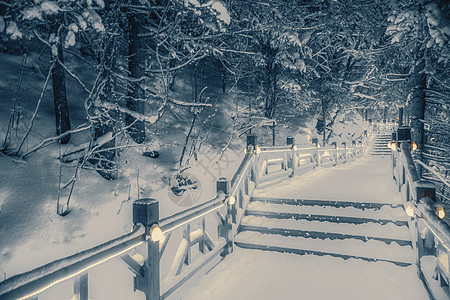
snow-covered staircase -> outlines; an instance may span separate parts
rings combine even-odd
[[[388,148],[388,144],[391,140],[391,134],[377,134],[374,138],[372,146],[369,152],[370,155],[389,155],[391,154],[391,150],[392,149]]]
[[[415,263],[415,257],[412,247],[406,214],[400,205],[393,205],[386,203],[370,203],[337,201],[265,198],[253,197],[239,227],[239,231],[235,238],[235,243],[238,247],[301,254],[328,255],[344,258],[356,258],[368,261],[385,261],[394,263],[401,266],[407,266]]]

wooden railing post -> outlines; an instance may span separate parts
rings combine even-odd
[[[337,141],[336,143],[335,141],[331,143],[331,146],[334,147],[334,152],[333,150],[334,155],[335,165],[339,164],[338,163],[338,152]]]
[[[354,159],[358,158],[357,157],[357,145],[355,140],[352,140],[352,147],[351,152],[352,154]]]
[[[249,171],[246,171],[245,175],[244,173],[244,187],[245,195],[249,196]]]
[[[254,158],[253,160],[251,170],[251,179],[255,184],[255,188],[259,188],[259,178],[258,163],[259,157],[257,141],[257,136],[252,134],[253,135],[247,135],[247,148],[248,150],[250,145],[251,147],[252,145]]]
[[[76,277],[74,281],[74,295],[78,297],[77,299],[82,300],[88,300],[88,273],[86,272]]]
[[[344,162],[347,163],[347,158],[348,160],[347,155],[347,144],[346,142],[342,142],[342,145],[345,150],[344,155]]]
[[[398,124],[399,128],[401,126],[403,126],[403,107],[400,107],[399,109]]]
[[[143,276],[136,276],[134,282],[135,289],[142,291],[145,295],[146,300],[160,300],[160,264],[159,241],[152,241],[150,238],[147,243],[147,257],[144,263],[143,270]],[[133,221],[134,225],[141,224],[146,228],[147,235],[151,235],[151,228],[159,223],[159,203],[156,199],[147,198],[136,200],[133,204]]]
[[[358,143],[359,151],[358,149],[359,155],[359,157],[362,157],[363,155],[363,145],[361,140],[359,140]]]
[[[315,147],[315,154],[316,162],[316,166],[319,166],[320,164],[320,154],[319,150],[320,144],[319,146],[318,138],[312,138],[312,143]]]
[[[236,204],[231,204],[229,200],[230,198],[230,189],[231,191],[230,181],[225,178],[219,178],[217,181],[217,192],[222,191],[226,196],[225,203],[227,211],[225,218],[224,228],[224,234],[226,241],[227,246],[221,256],[225,256],[233,252],[233,246],[234,242],[233,237],[232,223],[233,207]]]
[[[252,148],[255,148],[257,144],[257,136],[253,134],[249,134],[251,135],[247,135],[247,149],[250,145],[254,147]]]
[[[184,264],[189,265],[191,264],[192,260],[192,251],[191,246],[192,248],[191,233],[191,225],[188,223],[185,228],[184,232],[183,233],[183,237],[186,241],[187,243],[185,261],[184,259]]]
[[[291,176],[294,176],[295,174],[295,170],[297,166],[297,155],[296,150],[295,141],[294,137],[288,136],[286,139],[286,145],[290,145],[291,147],[291,155],[288,157],[290,158],[288,161],[288,168],[292,168],[292,172]]]
[[[252,165],[252,179],[255,185],[256,190],[258,187],[259,189],[259,174],[258,165],[259,155],[255,149],[254,157]]]

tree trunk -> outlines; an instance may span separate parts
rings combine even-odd
[[[415,66],[412,81],[413,87],[411,101],[411,110],[410,114],[411,122],[411,136],[412,140],[416,142],[417,146],[416,158],[421,160],[424,146],[424,127],[425,105],[425,94],[426,84],[427,78],[425,73],[420,73],[424,68],[424,60],[423,55],[419,58],[422,62]]]
[[[54,57],[52,52],[52,60],[56,61],[51,73],[53,86],[54,103],[54,107],[56,123],[56,134],[59,135],[71,129],[66,91],[65,80],[65,72],[63,67],[60,62],[64,64],[62,43],[58,42],[56,46],[57,48],[57,57]],[[60,143],[64,144],[68,143],[70,139],[70,135],[64,136],[66,137],[60,139]],[[54,32],[58,32],[55,29]]]
[[[325,100],[322,95],[321,103],[322,109],[322,127],[323,125],[322,132],[322,137],[323,141],[322,146],[325,147],[326,141],[326,108],[326,104]]]
[[[116,146],[116,139],[114,138],[99,147],[98,152],[93,154],[89,161],[100,175],[106,179],[110,180],[118,178],[118,170],[117,168],[118,150],[110,150]],[[114,49],[115,45],[114,37],[108,37],[111,39],[106,42],[106,46],[104,52],[100,57],[101,78],[106,82],[99,94],[99,98],[100,102],[110,101],[115,103],[114,87],[116,84],[115,77],[112,75],[110,70],[114,69],[115,65],[115,53]],[[114,111],[104,112],[97,111],[95,115],[97,116],[93,125],[93,140],[95,141],[102,136],[112,132],[113,137],[116,132],[114,124],[117,117]]]
[[[270,119],[274,118],[277,104],[277,71],[275,63],[275,57],[271,52],[268,56],[268,62],[264,70],[266,83],[265,84],[265,98],[266,96],[265,105],[265,116]]]
[[[143,32],[144,18],[141,14],[129,13],[128,17],[129,27],[129,35],[128,48],[129,56],[128,67],[131,78],[140,79],[129,83],[129,88],[127,102],[126,104],[128,109],[135,111],[141,114],[145,114],[145,91],[141,86],[145,73],[144,64],[145,66],[145,59],[144,44],[139,36]],[[143,143],[146,137],[144,121],[138,121],[133,117],[127,114],[126,119],[126,125],[131,127],[128,130],[133,140],[138,143]]]
[[[411,139],[417,143],[417,150],[415,154],[415,158],[421,160],[424,147],[424,129],[425,107],[425,92],[427,81],[427,75],[424,71],[426,64],[426,50],[418,40],[415,51],[415,63],[412,76],[412,92],[410,108]],[[424,3],[419,2],[418,11],[419,16],[422,16],[419,21],[419,28],[417,39],[423,35],[425,26],[426,26],[423,15],[424,13]],[[419,164],[418,168],[419,176],[422,176],[422,168]]]

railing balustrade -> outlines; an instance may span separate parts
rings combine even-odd
[[[413,241],[413,245],[416,255],[416,262],[418,269],[418,275],[424,282],[430,294],[433,299],[446,299],[450,298],[449,282],[450,276],[449,268],[450,264],[450,226],[443,219],[445,215],[442,203],[437,199],[435,185],[431,181],[424,180],[420,177],[416,167],[416,163],[428,169],[430,168],[422,162],[413,159],[411,152],[412,147],[409,138],[403,139],[398,139],[398,137],[411,135],[398,132],[396,134],[397,139],[392,143],[392,158],[393,176],[397,183],[398,187],[401,192],[405,209],[407,213],[411,218],[410,227],[414,228]],[[398,130],[410,130],[406,127],[403,127]],[[448,184],[444,179],[443,183]]]
[[[66,280],[74,279],[74,295],[81,300],[87,300],[89,295],[88,280],[88,273],[90,269],[115,258],[120,258],[134,276],[134,289],[144,292],[146,300],[165,299],[198,271],[218,257],[233,253],[234,237],[254,189],[300,174],[319,166],[332,166],[345,163],[363,155],[364,147],[367,143],[363,140],[353,142],[351,148],[346,145],[321,148],[319,145],[301,148],[297,147],[292,136],[287,139],[288,145],[265,147],[256,145],[256,136],[248,135],[246,153],[238,169],[231,180],[220,178],[217,182],[217,194],[213,199],[165,218],[159,218],[159,201],[150,198],[137,200],[133,203],[133,219],[134,227],[132,232],[95,247],[65,258],[53,262],[28,272],[14,276],[0,283],[0,299],[37,299],[40,293]],[[144,255],[138,253],[131,256],[130,252],[142,251],[143,247]],[[168,268],[162,267],[162,260]]]

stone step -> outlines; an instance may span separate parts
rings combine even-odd
[[[326,202],[321,205],[307,206],[309,205],[294,205],[290,204],[265,201],[251,201],[247,207],[246,214],[249,215],[263,216],[276,219],[299,219],[326,221],[337,223],[338,222],[353,223],[358,224],[370,222],[371,223],[380,223],[384,224],[392,222],[397,223],[397,225],[405,225],[407,222],[407,216],[401,206],[391,207],[386,205],[376,208],[364,208],[365,202],[351,206],[351,202],[346,203],[345,206],[327,206]]]
[[[347,239],[351,238],[365,241],[370,240],[378,240],[387,243],[396,242],[401,245],[411,245],[410,234],[408,226],[398,226],[392,223],[385,224],[371,223],[356,224],[340,223],[335,223],[323,221],[291,220],[293,219],[275,219],[257,216],[247,216],[242,219],[239,229],[240,232],[247,231],[255,231],[263,233],[276,234],[287,236],[309,237],[312,238]]]
[[[319,206],[342,207],[348,207],[364,209],[379,209],[385,206],[388,206],[394,208],[400,208],[404,207],[400,204],[396,204],[377,202],[360,202],[341,200],[320,200],[285,198],[279,198],[257,197],[252,197],[250,201],[251,202],[273,203],[276,204],[299,205],[306,206]]]
[[[368,261],[381,261],[390,262],[402,266],[408,266],[415,263],[415,256],[411,246],[402,246],[394,242],[387,244],[383,241],[373,240],[364,241],[357,239],[346,239],[340,240],[307,238],[303,237],[284,236],[277,234],[271,234],[249,231],[245,231],[238,234],[235,238],[235,244],[240,247],[244,248],[291,253],[302,255],[306,254],[321,255],[328,255],[348,259],[352,258],[361,259]]]

